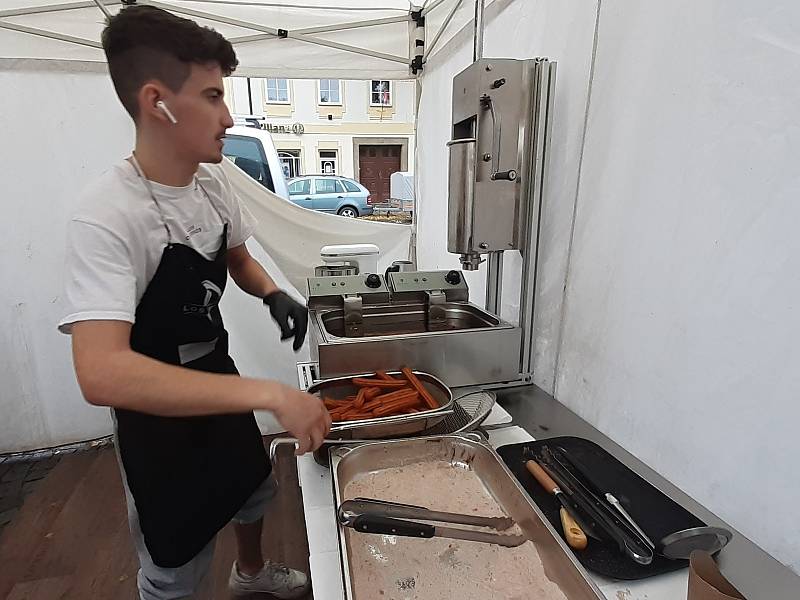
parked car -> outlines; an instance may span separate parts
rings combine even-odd
[[[236,126],[227,129],[222,153],[231,160],[242,170],[265,187],[288,201],[289,197],[286,181],[278,155],[269,132],[253,126]]]
[[[300,206],[318,211],[336,214],[347,217],[355,217],[373,214],[372,199],[368,190],[355,180],[339,176],[327,175],[306,175],[289,180],[288,185],[289,197],[291,201]]]

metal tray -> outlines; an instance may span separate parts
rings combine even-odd
[[[464,434],[365,443],[355,447],[341,446],[332,448],[330,452],[336,507],[344,500],[343,491],[349,483],[363,474],[420,462],[447,461],[457,467],[472,470],[507,515],[513,518],[538,551],[548,578],[559,586],[568,600],[604,600],[604,596],[591,580],[586,572],[538,508],[530,499],[493,449],[474,435]],[[351,574],[350,549],[351,536],[357,534],[339,524],[338,529],[342,570],[346,600],[355,600]]]
[[[447,415],[453,414],[453,396],[450,388],[434,376],[421,372],[413,371],[440,407],[416,413],[375,418],[356,421],[336,422],[332,427],[327,439],[361,439],[372,440],[414,435],[438,425]],[[310,386],[306,392],[313,394],[325,392],[326,397],[335,399],[344,398],[357,392],[359,388],[351,383],[351,379],[360,375],[349,376],[321,381]],[[395,371],[388,374],[402,376],[400,372]],[[367,377],[373,374],[365,374],[360,376]]]

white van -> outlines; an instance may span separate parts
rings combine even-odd
[[[254,179],[284,199],[289,200],[287,185],[276,149],[269,133],[265,130],[250,126],[243,126],[235,125],[227,130],[224,140],[223,154]]]

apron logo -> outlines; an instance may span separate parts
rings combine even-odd
[[[202,284],[206,291],[204,300],[202,304],[184,304],[183,309],[183,314],[185,315],[202,317],[206,316],[209,320],[213,322],[211,311],[218,306],[223,291],[215,284],[208,280],[203,280]]]

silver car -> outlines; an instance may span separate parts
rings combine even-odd
[[[323,212],[336,214],[347,217],[356,217],[373,214],[372,198],[368,190],[355,180],[339,176],[327,175],[305,175],[288,181],[289,200],[302,207]]]

